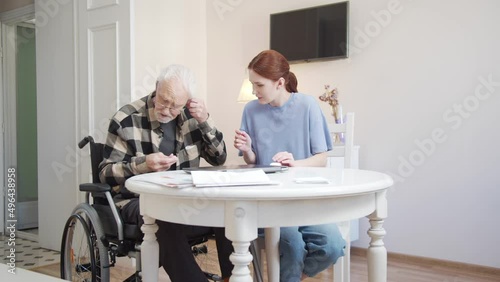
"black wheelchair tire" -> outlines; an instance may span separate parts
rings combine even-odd
[[[81,264],[77,265],[76,269],[72,269],[72,262],[74,254],[72,247],[72,242],[74,234],[74,224],[81,224],[87,246],[92,249],[89,253],[90,261],[91,282],[109,282],[110,278],[109,273],[109,260],[108,251],[100,239],[104,234],[102,226],[95,210],[89,204],[81,203],[73,210],[72,214],[68,219],[65,226],[62,239],[60,269],[62,279],[75,281],[73,275],[85,268]]]

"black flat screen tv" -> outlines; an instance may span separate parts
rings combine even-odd
[[[294,62],[348,58],[348,31],[349,9],[349,1],[302,9],[272,14],[270,16],[270,48],[279,52],[285,56],[289,62]]]

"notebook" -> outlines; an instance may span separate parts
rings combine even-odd
[[[264,171],[266,173],[270,173],[283,172],[288,170],[288,166],[280,166],[260,165],[232,165],[228,166],[219,166],[201,167],[197,167],[183,168],[183,169],[186,173],[190,173],[193,171],[221,171],[225,172],[230,171],[239,171],[260,169]]]

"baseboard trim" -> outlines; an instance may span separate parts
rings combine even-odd
[[[32,234],[34,233],[25,232],[20,230],[18,231],[17,232],[17,237],[27,240],[34,241],[34,242],[38,242],[39,236],[38,238],[38,234]]]
[[[500,277],[500,268],[496,268],[492,267],[477,265],[451,261],[432,258],[423,257],[404,254],[388,252],[388,261],[394,261],[401,262],[409,264],[415,264],[425,266],[431,266],[435,267],[438,266],[445,267],[449,269],[454,269],[459,270],[463,272],[467,272],[481,274],[491,275]],[[367,252],[366,248],[355,247],[351,247],[351,255],[366,257]]]

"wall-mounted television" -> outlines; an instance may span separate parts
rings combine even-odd
[[[338,59],[348,57],[348,39],[349,1],[314,7],[272,14],[270,16],[270,49],[276,50],[282,54],[291,62]]]

